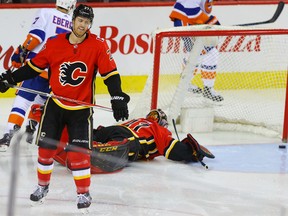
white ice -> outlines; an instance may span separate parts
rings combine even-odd
[[[288,167],[287,150],[278,148],[281,140],[248,133],[223,132],[193,134],[198,141],[214,153],[216,157],[214,160],[204,159],[210,169],[206,170],[199,164],[186,164],[170,161],[162,157],[148,162],[144,161],[131,163],[128,167],[118,173],[93,175],[91,181],[91,188],[90,192],[93,199],[89,209],[90,215],[113,216],[219,216],[288,216]],[[25,143],[25,138],[17,142],[14,137],[14,145],[9,147],[8,152],[0,152],[0,215],[63,216],[79,215],[76,205],[76,194],[72,175],[66,168],[55,164],[49,192],[43,205],[35,207],[30,206],[29,196],[37,183],[36,167],[37,163],[37,146]],[[1,139],[5,128],[8,116],[13,100],[9,99],[0,99],[0,133]],[[114,124],[112,113],[95,109],[94,121],[95,125],[101,124],[106,125]],[[11,170],[12,164],[17,162],[17,158],[13,157],[16,142],[20,144],[19,166],[15,171]],[[12,183],[11,174],[16,174],[15,200],[11,202],[9,195],[10,187]],[[99,101],[108,106],[109,100]],[[185,134],[179,133],[180,139],[184,138]]]

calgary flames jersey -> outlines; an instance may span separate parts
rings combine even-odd
[[[141,149],[139,157],[145,159],[152,159],[160,155],[164,155],[168,159],[170,151],[177,141],[172,137],[172,133],[168,129],[161,126],[157,122],[150,121],[144,118],[139,118],[126,122],[122,124],[127,127],[138,136],[141,147]]]
[[[28,62],[29,66],[40,73],[46,68],[49,67],[48,76],[52,94],[63,97],[85,102],[83,103],[94,103],[95,79],[98,71],[104,80],[118,73],[115,62],[111,54],[106,41],[93,34],[89,33],[84,41],[78,44],[71,44],[68,40],[70,33],[66,34],[60,34],[48,39],[47,42],[39,53],[33,59]],[[84,104],[79,104],[65,100],[53,98],[54,101],[62,108],[73,110],[86,108]]]

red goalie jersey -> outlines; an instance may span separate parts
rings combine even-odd
[[[149,119],[143,118],[139,118],[127,122],[123,124],[133,132],[137,138],[140,144],[140,149],[138,157],[140,159],[152,159],[160,155],[164,155],[167,158],[169,158],[169,154],[170,152],[168,147],[175,145],[176,141],[172,136],[172,134],[167,128],[160,125],[155,121]]]

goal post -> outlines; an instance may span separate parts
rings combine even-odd
[[[148,113],[150,109],[160,108],[166,111],[170,124],[172,119],[177,119],[180,124],[184,108],[192,111],[197,117],[197,113],[205,116],[205,112],[213,112],[213,130],[237,130],[258,133],[269,136],[276,136],[287,142],[288,133],[286,116],[286,99],[288,56],[288,29],[261,28],[230,26],[218,26],[200,25],[198,26],[180,27],[158,30],[153,34],[154,42],[154,54],[153,71],[148,76],[146,84],[141,97],[141,105],[135,108],[137,115],[133,112],[132,117],[139,117]],[[209,84],[215,92],[224,98],[220,101],[208,99],[204,94],[205,82]],[[189,90],[189,86],[197,87],[202,93]],[[215,54],[210,58],[206,58],[208,52]],[[208,72],[209,77],[205,77],[205,68]],[[196,120],[192,118],[190,122]],[[215,69],[214,73],[211,68]]]

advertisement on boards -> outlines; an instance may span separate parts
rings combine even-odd
[[[145,77],[152,72],[153,64],[153,31],[165,28],[171,28],[173,24],[169,18],[172,6],[151,7],[102,7],[93,8],[95,16],[91,31],[103,38],[106,39],[111,49],[112,54],[117,63],[118,69],[125,79],[125,76],[135,76],[145,81]],[[1,21],[0,25],[1,29],[0,52],[0,71],[5,71],[10,67],[11,63],[10,58],[17,46],[24,41],[29,30],[30,26],[33,21],[35,14],[38,8],[6,9],[1,8],[0,17]],[[266,20],[272,17],[275,11],[276,5],[215,5],[212,12],[218,19],[222,25],[233,25]],[[285,20],[286,8],[277,21],[270,27],[287,28],[287,23]],[[142,86],[136,91],[141,91]]]

